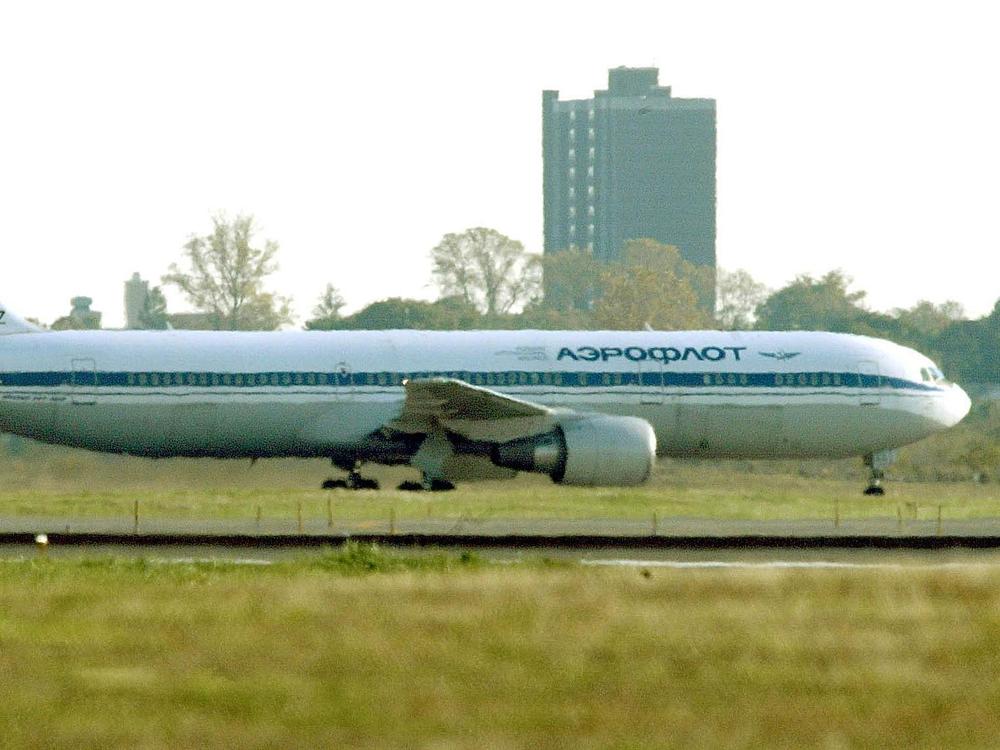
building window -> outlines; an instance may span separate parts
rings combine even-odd
[[[589,204],[587,209],[588,215],[588,216],[593,217],[595,214],[595,208],[593,204]]]
[[[574,218],[576,214],[576,210],[575,206],[570,206],[569,209],[569,216]]]
[[[588,157],[590,160],[594,160],[595,156],[595,147],[591,146],[588,151]]]
[[[575,159],[575,148],[571,147],[570,147],[568,151],[567,157],[570,161]]]
[[[594,186],[592,185],[588,185],[587,189],[588,197],[593,197],[594,195]]]
[[[593,122],[595,115],[594,110],[592,106],[588,108],[588,119]]]
[[[594,233],[595,226],[593,223],[589,224],[588,225],[588,234],[592,236]]]
[[[569,131],[569,139],[574,141],[575,137],[575,128],[570,128]]]
[[[576,234],[576,227],[574,224],[570,224],[569,229],[569,233],[571,236]]]
[[[575,198],[575,187],[571,186],[568,189],[568,196],[571,200]]]
[[[595,136],[595,129],[593,128],[589,128],[588,131],[588,137],[590,140],[594,140]],[[571,129],[571,133],[573,132]],[[571,137],[573,137],[572,134]]]
[[[589,166],[587,172],[587,174],[589,178],[593,178],[594,176],[594,168],[593,166]]]
[[[570,110],[569,115],[569,119],[574,122],[576,118],[576,114],[575,110]]]
[[[594,249],[594,246],[592,241],[588,241],[587,244],[587,250],[592,253]]]
[[[568,174],[568,175],[570,179],[574,179],[575,177],[575,168],[573,167],[569,167]]]

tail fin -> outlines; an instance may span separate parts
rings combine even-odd
[[[16,314],[7,309],[1,302],[0,305],[0,336],[27,333],[41,332],[42,328],[26,321]]]

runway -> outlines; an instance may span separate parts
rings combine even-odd
[[[298,550],[336,546],[350,540],[393,547],[495,550],[533,550],[539,553],[584,550],[627,551],[630,559],[635,551],[702,550],[895,550],[1000,549],[1000,518],[960,520],[906,520],[894,518],[757,521],[683,518],[617,519],[544,519],[522,520],[486,519],[394,519],[331,523],[322,518],[287,521],[148,519],[47,517],[0,516],[0,545],[13,546],[33,545],[37,534],[46,534],[50,547],[102,547],[111,550],[129,548],[246,549]]]

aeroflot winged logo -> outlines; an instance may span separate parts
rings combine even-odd
[[[802,352],[786,352],[783,350],[779,350],[775,352],[760,352],[760,356],[771,358],[780,361],[784,361],[792,359],[800,355]]]
[[[742,352],[747,348],[730,346],[720,347],[715,346],[697,347],[642,347],[638,346],[620,347],[598,347],[584,346],[573,349],[566,347],[560,349],[556,360],[569,359],[588,362],[605,361],[622,358],[632,361],[654,360],[664,363],[693,360],[714,362],[729,359],[740,361]]]

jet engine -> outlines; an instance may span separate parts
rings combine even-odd
[[[494,464],[510,469],[548,474],[557,483],[586,486],[629,486],[641,484],[649,477],[655,460],[656,442],[654,431],[648,422],[636,417],[594,416],[566,421],[548,433],[493,445],[491,459]]]

